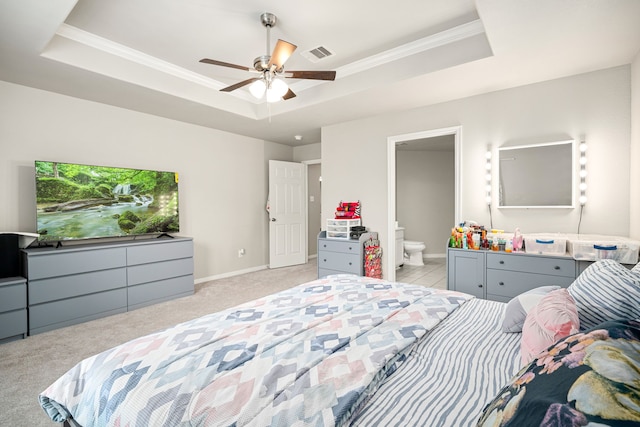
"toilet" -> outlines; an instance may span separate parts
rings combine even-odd
[[[409,240],[404,240],[404,243],[403,243],[405,255],[404,260],[406,265],[418,265],[416,266],[424,265],[423,259],[422,252],[425,248],[424,242],[413,241]]]

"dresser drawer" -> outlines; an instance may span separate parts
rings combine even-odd
[[[29,329],[30,335],[106,316],[110,314],[121,313],[127,311],[127,292],[125,288],[114,290],[51,302],[29,307]]]
[[[322,251],[338,252],[343,253],[349,253],[360,254],[360,247],[361,243],[357,240],[346,240],[342,241],[336,240],[319,240],[318,245],[318,254]]]
[[[486,290],[489,298],[490,295],[512,298],[522,293],[537,287],[551,285],[556,285],[564,287],[568,287],[573,282],[574,278],[570,277],[510,271],[494,270],[488,269],[486,274],[487,286]]]
[[[193,258],[185,258],[157,263],[145,264],[132,266],[127,269],[128,286],[131,286],[160,280],[170,278],[188,275],[192,275],[193,271]]]
[[[127,266],[171,260],[182,258],[189,258],[193,257],[193,242],[189,241],[167,242],[165,241],[161,243],[127,247]]]
[[[0,312],[4,312],[14,310],[26,308],[27,291],[26,282],[0,286]]]
[[[0,340],[20,335],[26,335],[27,331],[27,310],[25,309],[16,310],[4,313],[0,313]]]
[[[27,273],[29,281],[46,278],[83,273],[92,271],[103,270],[120,267],[124,267],[126,262],[126,248],[107,248],[109,249],[81,250],[68,250],[64,252],[57,253],[53,251],[45,253],[40,253],[36,255],[28,254]]]
[[[127,297],[129,310],[136,309],[148,305],[154,304],[158,302],[176,298],[183,296],[192,295],[194,292],[194,282],[193,275],[190,274],[185,276],[152,282],[134,286],[127,287]]]
[[[360,254],[348,254],[336,252],[330,252],[322,251],[318,253],[318,268],[321,269],[335,270],[344,273],[351,273],[361,275]]]
[[[116,268],[113,269],[45,279],[29,281],[29,305],[33,305],[51,301],[58,300],[120,288],[127,287],[126,268]]]
[[[573,279],[575,276],[575,261],[572,259],[554,258],[550,257],[522,256],[515,254],[487,253],[487,268],[491,269],[506,270],[520,272],[536,273],[549,275],[569,277]]]

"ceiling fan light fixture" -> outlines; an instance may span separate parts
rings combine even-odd
[[[254,82],[249,86],[249,90],[252,95],[256,98],[258,99],[262,98],[265,93],[266,89],[266,85],[264,81],[265,80],[259,79]]]
[[[270,88],[277,96],[281,98],[282,97],[286,94],[289,88],[286,82],[280,79],[274,78],[271,83],[271,87]]]
[[[266,90],[266,100],[268,103],[272,103],[280,101],[285,94],[286,94],[289,89],[287,84],[281,79],[273,78],[270,83]]]
[[[279,101],[283,98],[279,96],[278,96],[276,92],[274,90],[270,89],[268,89],[266,95],[266,101],[269,103],[274,103]]]

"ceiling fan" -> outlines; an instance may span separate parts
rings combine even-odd
[[[249,91],[257,98],[261,98],[266,94],[267,102],[275,102],[281,99],[287,100],[296,96],[284,81],[285,78],[335,81],[336,71],[284,71],[284,64],[296,49],[296,45],[279,39],[270,56],[270,29],[276,25],[277,18],[274,14],[266,12],[260,16],[260,21],[267,30],[266,54],[255,58],[252,70],[248,67],[206,58],[202,59],[198,62],[243,70],[259,74],[259,76],[250,78],[221,89],[222,92],[230,92],[250,84]]]

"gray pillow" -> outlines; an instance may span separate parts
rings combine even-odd
[[[585,269],[568,288],[569,293],[575,300],[580,320],[580,329],[583,330],[594,327],[604,321],[624,319],[640,319],[640,272],[629,270],[615,260],[606,259],[595,262]]]
[[[517,296],[511,299],[507,305],[502,324],[502,328],[503,332],[521,332],[524,323],[528,313],[544,296],[554,290],[560,289],[562,287],[553,285],[551,286],[544,286],[532,289]]]

